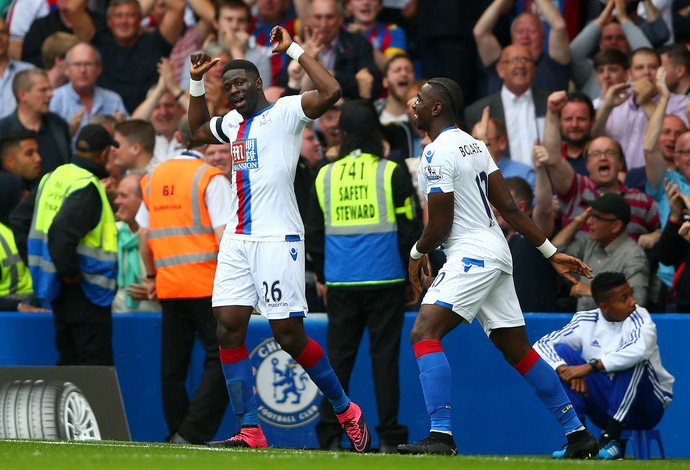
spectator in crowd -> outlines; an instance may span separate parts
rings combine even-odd
[[[69,82],[54,90],[49,109],[58,115],[69,124],[70,135],[76,136],[78,132],[93,116],[103,114],[129,116],[121,97],[114,92],[95,85],[102,71],[101,58],[99,51],[88,43],[78,43],[69,50],[66,56],[67,74]]]
[[[563,91],[552,93],[549,97],[544,136],[544,145],[547,150],[548,160],[544,161],[548,166],[553,188],[561,203],[563,226],[568,225],[577,216],[583,213],[587,207],[584,201],[593,200],[602,192],[621,193],[628,202],[632,211],[631,220],[627,225],[628,235],[636,240],[642,235],[654,232],[659,224],[658,209],[656,204],[650,196],[635,189],[629,188],[618,180],[618,176],[624,165],[624,155],[619,143],[608,137],[598,137],[587,143],[584,148],[585,162],[589,176],[579,175],[561,156],[559,124],[559,115],[567,101],[567,94]],[[588,226],[581,224],[581,231],[586,234]]]
[[[673,278],[672,290],[673,294],[670,303],[667,307],[667,311],[671,312],[690,313],[690,272],[687,268],[690,263],[690,209],[690,195],[681,192],[676,184],[670,181],[666,185],[667,195],[671,209],[668,220],[662,232],[659,245],[659,257],[660,261],[675,268],[678,274]],[[685,145],[685,150],[690,152],[690,134]],[[689,154],[685,153],[684,157],[688,167]]]
[[[50,83],[52,88],[55,89],[67,83],[69,79],[67,73],[67,65],[65,59],[68,50],[79,42],[75,35],[64,32],[56,32],[47,37],[43,43],[40,50],[43,69],[48,73]]]
[[[279,25],[285,28],[290,36],[294,37],[303,26],[299,19],[291,18],[287,17],[288,0],[256,0],[255,5],[256,14],[251,17],[251,25],[250,30],[252,34],[256,39],[257,44],[267,47],[271,46],[270,33],[275,26]],[[289,57],[278,54],[273,54],[271,58],[271,78],[270,83],[274,84],[278,84],[280,75],[287,67],[290,60]],[[294,5],[298,15],[304,16],[306,12],[300,10],[306,10],[305,0],[294,0]],[[263,72],[259,68],[262,78],[264,79]]]
[[[226,176],[231,177],[232,173],[232,156],[230,146],[226,144],[208,144],[204,153],[204,160],[210,165],[219,168]]]
[[[2,170],[20,178],[21,182],[21,198],[27,195],[30,189],[35,187],[41,174],[41,157],[35,135],[33,132],[22,130],[12,131],[3,136],[0,142],[0,160],[2,164]]]
[[[324,149],[324,155],[331,160],[334,160],[337,153],[337,148],[341,140],[341,136],[338,127],[338,122],[341,110],[339,105],[333,105],[322,115],[315,121],[314,129],[321,142]]]
[[[333,73],[343,90],[342,96],[346,99],[364,98],[373,100],[379,96],[382,86],[381,74],[374,61],[372,46],[366,39],[359,35],[351,33],[342,28],[344,20],[344,13],[339,2],[335,0],[312,0],[309,4],[309,30],[313,35],[307,34],[303,46],[308,53],[319,60],[326,69]]]
[[[7,116],[15,110],[17,102],[13,92],[13,84],[15,76],[21,71],[32,68],[31,64],[12,59],[10,58],[8,49],[9,45],[9,28],[5,19],[0,16],[0,118]]]
[[[155,134],[153,126],[147,121],[135,119],[118,123],[114,129],[114,138],[120,143],[119,147],[113,150],[114,164],[123,170],[128,174],[141,174],[150,173],[157,164],[153,154],[154,150]]]
[[[305,233],[309,233],[309,222],[307,218],[308,211],[315,178],[320,168],[329,163],[322,153],[322,149],[319,141],[312,129],[313,125],[309,123],[304,129],[302,135],[302,143],[294,180],[294,188],[298,209],[305,228]],[[311,255],[307,251],[305,259],[306,293],[307,304],[310,312],[325,312],[324,302],[321,296],[323,283],[323,279],[318,279],[316,274]]]
[[[600,92],[596,98],[592,101],[594,108],[598,109],[601,103],[602,95],[603,97],[611,86],[626,82],[629,65],[628,55],[616,49],[605,49],[600,51],[594,56],[593,63],[596,79]]]
[[[158,69],[160,73],[158,83],[148,91],[146,98],[137,108],[132,115],[132,119],[150,121],[155,131],[155,145],[153,153],[154,164],[170,159],[182,150],[179,142],[175,137],[175,133],[189,103],[189,94],[181,89],[174,79],[171,63],[168,59],[162,57]]]
[[[264,45],[259,44],[256,37],[250,34],[250,30],[252,17],[250,7],[242,0],[221,0],[216,6],[216,18],[217,40],[229,53],[229,60],[236,59],[246,59],[256,64],[266,88],[270,87],[273,82],[272,60],[273,55],[268,44]]]
[[[690,96],[690,50],[682,44],[673,44],[662,48],[659,50],[661,61],[661,67],[666,70],[666,83],[670,91],[675,94]]]
[[[676,41],[680,44],[690,44],[690,5],[687,1],[679,0],[673,3],[672,11],[673,29],[676,37]]]
[[[162,326],[161,385],[164,415],[170,433],[169,442],[201,444],[213,438],[219,427],[228,403],[228,397],[220,364],[215,320],[211,304],[211,299],[218,247],[227,220],[231,219],[231,205],[224,203],[232,199],[229,179],[219,169],[206,165],[201,154],[194,146],[186,118],[180,121],[177,136],[184,150],[174,158],[161,163],[141,181],[143,203],[135,219],[139,225],[140,247],[145,266],[149,297],[157,296],[162,306]],[[197,332],[205,352],[202,377],[191,401],[187,392],[187,378],[195,337]]]
[[[117,279],[118,289],[112,305],[112,313],[137,312],[161,312],[161,305],[155,300],[149,300],[147,286],[143,279],[146,273],[140,253],[138,227],[135,217],[141,205],[142,199],[140,184],[142,174],[127,175],[118,182],[117,193],[114,202],[116,206],[115,216],[117,220],[118,266],[118,274]]]
[[[624,154],[627,171],[626,185],[643,190],[645,181],[644,156],[642,138],[648,122],[648,118],[659,99],[655,79],[656,72],[660,65],[659,55],[652,49],[641,48],[634,51],[631,57],[629,74],[630,84],[619,84],[610,87],[603,99],[597,112],[596,121],[592,131],[593,135],[607,135],[621,143]],[[690,96],[672,94],[667,107],[667,113],[677,115],[688,126],[688,118],[685,113],[685,109],[690,103]],[[630,91],[625,90],[629,85]]]
[[[399,375],[398,366],[401,335],[404,321],[405,295],[407,274],[404,260],[421,231],[421,224],[414,219],[411,200],[414,192],[407,169],[380,157],[383,152],[383,143],[374,109],[367,103],[353,101],[344,105],[338,122],[343,135],[337,160],[323,167],[318,173],[312,194],[307,227],[307,250],[312,257],[318,278],[326,284],[328,321],[327,338],[328,352],[334,371],[347,392],[364,328],[368,330],[371,345],[370,350],[379,421],[377,428],[381,452],[395,452],[397,445],[407,442],[408,428],[398,424],[399,393]],[[321,448],[333,450],[340,447],[342,428],[326,402],[322,402],[316,432]],[[339,177],[355,167],[360,171],[357,177]],[[332,194],[363,195],[351,197],[331,197]],[[375,264],[368,263],[372,259],[378,260]]]
[[[551,0],[534,0],[549,27],[548,49],[545,51],[546,30],[539,16],[530,12],[524,12],[517,16],[511,25],[511,44],[525,46],[528,50],[536,71],[535,76],[535,87],[551,91],[567,88],[570,73],[569,69],[571,58],[568,35],[565,22],[557,8]],[[492,32],[501,14],[507,13],[513,5],[511,0],[494,0],[485,11],[474,26],[473,32],[481,62],[489,77],[488,94],[497,93],[501,88],[501,81],[505,81],[498,67],[503,58],[501,44]],[[529,154],[525,156],[529,159]]]
[[[35,16],[32,22],[27,27],[26,33],[22,38],[13,32],[12,42],[15,51],[22,60],[33,64],[37,67],[43,66],[42,55],[42,48],[47,38],[56,33],[74,34],[73,23],[70,17],[68,7],[70,0],[57,0],[56,3],[57,8]],[[104,16],[97,12],[87,10],[87,13],[91,18],[97,30],[102,32],[106,27]],[[17,0],[18,5],[26,4],[26,1]],[[47,4],[50,2],[43,2],[41,3]]]
[[[484,108],[482,119],[473,128],[471,133],[474,138],[484,142],[491,155],[502,174],[504,178],[515,177],[519,177],[527,181],[532,190],[534,190],[535,184],[535,171],[533,166],[514,161],[505,153],[509,145],[505,124],[501,120],[489,117],[489,106]]]
[[[41,169],[41,176],[54,170],[59,166],[71,160],[70,139],[68,124],[58,115],[49,111],[49,105],[53,92],[46,72],[40,69],[29,69],[21,72],[14,78],[13,91],[18,105],[14,112],[0,120],[0,135],[4,135],[10,131],[19,130],[34,131],[42,160]]]
[[[616,50],[627,56],[633,50],[644,47],[653,47],[643,32],[628,16],[625,8],[618,8],[625,3],[613,0],[608,2],[596,19],[588,23],[570,44],[572,55],[571,71],[574,84],[578,90],[586,94],[593,100],[603,96],[605,91],[601,83],[597,79],[599,67],[605,64],[615,63],[620,65],[620,58],[617,62],[607,61],[603,63],[593,63],[589,56],[598,48],[599,53],[610,50]]]
[[[406,112],[407,106],[407,101],[406,97],[409,86],[415,81],[415,74],[414,65],[410,57],[406,53],[401,53],[390,56],[383,67],[383,87],[387,93],[387,97],[376,100],[375,105],[378,112],[381,124],[386,125],[392,123],[398,123],[404,121],[410,121]]]
[[[544,257],[534,245],[505,221],[498,211],[494,209],[493,213],[508,242],[513,263],[513,278],[520,307],[523,312],[556,312],[560,310],[557,300],[559,289],[559,280],[548,259]],[[534,194],[532,189],[525,179],[516,176],[506,178],[505,182],[508,187],[518,209],[532,219],[539,228],[546,234],[552,235],[554,223],[551,211],[551,199],[548,193],[534,204]],[[545,152],[544,147],[535,146],[535,152]],[[543,166],[535,169],[539,172],[545,173]]]
[[[406,53],[407,49],[407,39],[404,29],[395,24],[379,21],[378,17],[383,7],[383,0],[345,0],[345,6],[349,19],[345,27],[349,32],[362,35],[371,43],[375,61],[380,70],[384,69],[387,60],[395,54]]]
[[[28,258],[36,297],[52,306],[56,333],[56,345],[59,356],[58,365],[113,365],[111,305],[117,289],[117,232],[114,215],[100,179],[108,176],[105,168],[109,147],[119,145],[104,128],[98,125],[83,126],[77,138],[75,157],[72,162],[62,165],[44,177],[35,196],[27,196],[13,214],[13,227],[25,227],[26,218],[31,220],[28,236]]]
[[[587,311],[578,311],[566,326],[543,337],[535,344],[535,348],[559,376],[580,420],[588,418],[603,431],[599,442],[600,450],[597,458],[608,460],[624,458],[621,437],[623,429],[652,429],[659,423],[666,407],[672,400],[674,378],[663,367],[657,342],[656,326],[647,310],[638,304],[625,274],[607,271],[599,274],[593,279],[591,288],[595,307]],[[563,450],[553,453],[554,458],[562,458]]]
[[[508,153],[513,161],[519,162],[532,166],[531,158],[533,142],[543,134],[543,120],[546,113],[547,91],[533,86],[535,67],[529,47],[513,44],[502,49],[500,59],[496,66],[499,75],[503,81],[501,90],[477,101],[465,109],[465,122],[469,130],[480,120],[485,105],[490,107],[490,116],[502,120],[506,126],[509,144]]]
[[[631,213],[629,204],[622,195],[615,193],[605,193],[588,203],[590,207],[562,229],[553,239],[553,243],[562,251],[581,259],[592,268],[594,275],[607,270],[611,270],[623,273],[627,281],[633,289],[635,297],[641,305],[646,305],[649,280],[649,268],[645,253],[626,233],[626,226],[630,221]],[[570,289],[570,295],[577,298],[577,310],[588,310],[596,307],[588,279],[581,279]],[[576,238],[575,235],[586,222],[589,226],[588,239]]]
[[[683,164],[685,156],[682,152],[687,148],[690,149],[690,138],[686,142],[680,138],[688,131],[686,126],[676,115],[665,115],[671,94],[666,83],[666,72],[665,68],[658,68],[656,75],[656,85],[659,92],[659,100],[649,120],[643,140],[645,158],[646,184],[646,192],[657,202],[662,229],[667,223],[670,211],[669,203],[664,186],[664,181],[674,182],[682,193],[690,194],[690,166]],[[657,274],[664,283],[667,289],[672,287],[675,271],[669,266],[660,265]]]
[[[110,2],[107,15],[107,30],[97,31],[94,23],[86,11],[85,4],[86,0],[71,0],[68,8],[74,27],[74,33],[81,41],[90,42],[100,51],[103,61],[103,73],[99,76],[98,85],[120,94],[128,111],[132,113],[145,98],[147,90],[158,81],[157,64],[161,57],[169,55],[183,28],[184,0],[165,0],[167,10],[159,26],[152,32],[143,32],[141,28],[142,10],[137,0],[114,0]],[[134,65],[136,73],[132,73]]]
[[[584,148],[591,138],[591,130],[594,122],[595,112],[592,102],[587,95],[578,92],[568,93],[566,102],[560,112],[560,135],[563,143],[561,153],[564,159],[572,166],[576,173],[584,176],[588,175],[584,153]]]

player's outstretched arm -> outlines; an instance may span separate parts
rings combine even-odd
[[[310,118],[315,119],[319,117],[336,103],[342,94],[342,90],[336,79],[315,59],[308,54],[296,43],[292,39],[283,27],[275,26],[271,32],[270,38],[272,43],[277,43],[273,49],[273,53],[285,53],[300,64],[316,88],[316,90],[304,93],[302,97],[302,107],[306,115]]]
[[[206,104],[205,95],[203,88],[203,78],[204,74],[219,62],[220,58],[213,58],[202,52],[196,52],[191,55],[190,74],[190,101],[188,113],[188,119],[191,133],[195,142],[202,143],[218,143],[218,141],[211,132],[209,122],[211,118]]]
[[[556,249],[532,220],[517,207],[500,171],[495,171],[489,175],[489,189],[488,198],[492,205],[497,208],[501,215],[512,227],[526,238],[542,252],[549,260],[556,271],[562,276],[574,283],[578,282],[570,273],[578,274],[590,278],[592,269],[579,259],[562,253],[557,253]]]

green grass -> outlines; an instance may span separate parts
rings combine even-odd
[[[411,456],[374,454],[360,455],[348,452],[333,452],[279,449],[258,450],[237,450],[154,443],[130,443],[109,441],[93,442],[0,440],[0,470],[42,470],[46,469],[87,470],[174,470],[178,469],[203,470],[292,469],[296,470],[317,469],[338,470],[417,470],[425,467],[430,470],[457,469],[514,469],[525,470],[563,468],[592,469],[611,468],[640,469],[673,468],[690,468],[690,460],[662,460],[640,461],[630,460],[609,462],[603,461],[557,461],[544,457],[516,456],[464,456],[452,457],[430,456]]]

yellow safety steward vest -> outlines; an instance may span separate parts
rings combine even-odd
[[[0,222],[0,296],[24,296],[31,295],[33,291],[31,279],[29,272],[25,264],[20,258],[12,230]]]

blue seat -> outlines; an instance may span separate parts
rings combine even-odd
[[[659,447],[661,458],[665,460],[665,455],[661,439],[660,432],[658,429],[653,429],[649,430],[624,430],[621,435],[621,441],[627,441],[626,448],[627,450],[632,443],[635,460],[650,460],[651,451],[651,442],[655,440]]]

